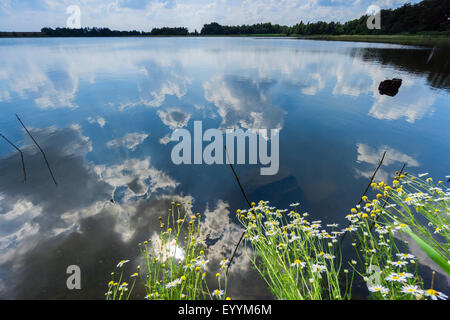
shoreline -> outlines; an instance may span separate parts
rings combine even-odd
[[[13,32],[0,32],[0,38],[10,39],[13,38],[128,38],[132,37],[139,38],[153,38],[172,37],[195,38],[207,38],[230,37],[242,37],[265,38],[278,38],[293,39],[310,40],[331,41],[360,42],[398,44],[405,45],[427,46],[450,47],[450,36],[446,35],[360,35],[298,35],[294,34],[290,35],[282,34],[250,34],[228,35],[188,35],[184,36],[174,35],[161,36],[149,35],[112,36],[86,37],[67,36],[65,37],[54,37],[48,36],[39,32],[18,32],[14,34]]]

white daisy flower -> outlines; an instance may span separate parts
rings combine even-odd
[[[432,300],[438,300],[436,299],[447,300],[448,298],[448,296],[442,293],[432,289],[429,289],[425,291],[425,295],[431,297]]]
[[[423,294],[423,290],[422,290],[416,285],[407,285],[402,287],[401,292],[407,294],[411,294],[415,295],[419,294]]]
[[[413,274],[409,273],[398,272],[397,275],[401,277],[408,278],[413,278],[414,276]]]
[[[370,292],[374,292],[375,293],[379,292],[383,295],[387,294],[389,291],[389,289],[379,285],[374,285],[376,286],[369,286],[368,288]]]
[[[227,259],[223,259],[222,261],[221,259],[220,266],[225,266],[229,264],[229,260]]]
[[[201,267],[205,267],[206,265],[209,261],[210,260],[201,260],[197,262],[196,265]]]
[[[219,298],[224,294],[224,290],[214,289],[216,290],[212,291],[212,296],[219,297]]]
[[[306,264],[306,263],[301,261],[298,259],[297,259],[292,263],[291,264],[292,267],[297,267],[304,268]]]
[[[414,255],[405,253],[398,253],[396,254],[401,260],[410,259],[414,259],[415,257]]]
[[[352,226],[350,226],[344,229],[341,230],[344,232],[350,232],[358,230],[354,227]]]
[[[311,270],[314,273],[321,273],[325,271],[326,271],[326,267],[322,265],[318,264],[313,264]]]
[[[391,265],[398,266],[400,267],[405,265],[409,263],[405,261],[397,261],[391,262],[393,261],[389,262]]]
[[[131,260],[124,260],[120,261],[117,265],[117,268],[119,268],[123,266],[124,264],[129,262]]]
[[[406,280],[406,278],[401,276],[396,273],[391,273],[390,275],[385,278],[385,280],[392,282],[402,282]]]

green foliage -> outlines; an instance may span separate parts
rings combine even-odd
[[[446,295],[433,289],[433,277],[430,284],[424,282],[419,273],[417,258],[408,251],[408,238],[412,239],[444,272],[449,273],[450,224],[449,189],[444,190],[443,180],[435,184],[431,178],[420,179],[427,174],[416,176],[398,173],[390,186],[384,182],[370,184],[377,193],[372,201],[364,195],[359,203],[345,217],[350,223],[345,229],[337,229],[337,224],[322,226],[321,221],[309,221],[309,214],[300,212],[298,204],[291,204],[291,211],[277,209],[262,200],[247,210],[236,210],[237,217],[245,229],[245,244],[250,246],[249,254],[251,262],[277,299],[296,300],[344,300],[352,298],[353,282],[362,280],[366,283],[370,299],[391,300],[403,300],[448,299]],[[194,215],[183,210],[181,205],[173,203],[166,222],[159,218],[161,233],[139,245],[143,266],[130,276],[131,287],[124,279],[124,266],[129,260],[118,262],[119,277],[116,281],[114,272],[108,285],[106,296],[108,300],[129,299],[135,285],[141,283],[147,299],[225,299],[227,289],[227,259],[222,260],[217,274],[218,288],[213,291],[209,290],[204,269],[207,262],[207,251],[202,240],[200,214]],[[344,232],[351,240],[356,255],[351,258],[342,256],[341,247]],[[343,268],[344,263],[350,267]]]
[[[371,30],[367,28],[366,23],[368,16],[364,15],[359,18],[341,24],[340,22],[328,22],[320,21],[306,24],[302,21],[294,26],[282,26],[277,24],[263,23],[251,25],[231,26],[223,26],[215,22],[204,25],[201,31],[201,35],[239,35],[268,34],[303,35],[307,36],[312,35],[371,35],[390,34],[409,33],[414,34],[426,31],[439,31],[441,32],[450,31],[450,24],[448,20],[448,15],[450,11],[450,1],[434,0],[426,0],[414,5],[406,4],[399,8],[395,9],[381,10],[381,30],[375,29]]]
[[[124,279],[124,269],[129,260],[123,260],[116,265],[119,270],[119,279],[115,281],[115,272],[111,273],[111,280],[108,284],[107,292],[105,294],[107,300],[124,300],[129,299],[137,281],[145,290],[145,300],[194,300],[211,298],[224,300],[226,296],[227,280],[225,271],[228,260],[222,260],[220,270],[216,275],[218,283],[218,288],[210,292],[206,280],[205,268],[209,261],[201,237],[201,229],[200,214],[194,215],[182,209],[181,204],[172,203],[167,220],[163,222],[163,217],[158,217],[161,230],[160,235],[155,235],[150,239],[139,244],[140,253],[143,267],[138,266],[137,271],[130,276],[132,283],[131,287]]]
[[[288,300],[340,300],[349,299],[351,295],[351,280],[349,284],[348,274],[345,272],[345,283],[340,284],[339,272],[341,268],[341,261],[335,257],[339,248],[337,237],[335,233],[323,230],[320,221],[309,222],[306,218],[307,214],[301,215],[297,209],[297,204],[292,205],[294,209],[286,214],[286,210],[276,210],[268,206],[266,202],[260,201],[258,206],[254,205],[250,210],[238,210],[237,214],[240,221],[246,230],[246,238],[250,243],[255,254],[251,259],[254,266],[266,282],[276,298]]]
[[[118,31],[105,28],[83,28],[79,29],[61,28],[41,28],[41,35],[53,37],[89,37],[132,36],[176,36],[201,35],[297,35],[305,36],[322,35],[381,35],[404,34],[421,34],[435,32],[446,34],[450,32],[449,14],[450,10],[450,1],[434,0],[425,0],[417,4],[406,4],[396,9],[387,9],[381,10],[381,29],[368,29],[366,25],[367,15],[363,15],[359,18],[342,23],[338,22],[326,22],[322,21],[305,23],[302,21],[292,26],[267,23],[261,23],[250,25],[227,26],[214,22],[204,25],[200,33],[196,29],[193,33],[189,33],[186,27],[172,27],[153,28],[151,32],[135,31]]]
[[[189,34],[188,29],[184,27],[177,27],[171,28],[167,27],[163,27],[161,28],[153,28],[150,33],[150,35],[154,35],[167,36],[171,35],[174,36],[185,36]]]

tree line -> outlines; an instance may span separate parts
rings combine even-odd
[[[449,21],[450,13],[450,0],[425,0],[415,5],[406,4],[396,9],[385,9],[381,10],[381,29],[368,29],[366,24],[368,16],[364,15],[359,18],[344,23],[336,22],[328,22],[320,21],[312,23],[304,23],[303,21],[293,26],[284,26],[276,24],[266,23],[250,25],[232,26],[222,26],[215,22],[203,26],[200,34],[209,35],[226,35],[251,34],[318,35],[366,35],[389,34],[408,33],[413,34],[421,32],[428,32],[432,31],[443,32],[450,31],[450,25]]]
[[[261,23],[250,25],[227,26],[214,22],[204,25],[200,32],[196,30],[190,34],[187,27],[171,27],[153,28],[150,32],[136,31],[118,31],[107,28],[83,28],[79,29],[61,28],[41,28],[41,35],[53,37],[64,37],[68,36],[81,37],[136,36],[177,36],[200,35],[253,35],[257,34],[296,35],[374,35],[408,33],[412,34],[424,32],[443,32],[450,35],[450,0],[425,0],[417,4],[406,4],[396,9],[381,9],[381,29],[368,29],[366,24],[368,16],[364,15],[359,18],[344,23],[319,21],[311,23],[305,23],[301,21],[293,26],[289,26],[269,23]]]

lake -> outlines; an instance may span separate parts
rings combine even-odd
[[[266,38],[72,38],[0,39],[0,132],[23,151],[26,173],[25,183],[19,154],[4,139],[0,139],[0,298],[103,299],[110,273],[121,259],[131,259],[130,268],[138,264],[138,243],[148,239],[159,230],[158,216],[167,214],[172,201],[180,202],[194,212],[200,212],[205,222],[211,262],[229,256],[242,232],[235,219],[235,209],[248,207],[229,165],[175,165],[170,158],[175,143],[169,139],[174,129],[184,128],[192,132],[195,121],[202,121],[203,128],[266,128],[279,129],[279,172],[274,175],[260,175],[260,165],[234,165],[236,171],[250,201],[266,200],[281,209],[296,201],[315,219],[346,226],[345,216],[360,198],[384,151],[387,155],[375,179],[391,182],[394,173],[405,163],[407,171],[417,174],[428,171],[433,178],[442,180],[449,174],[450,156],[449,52],[445,50],[396,45]],[[250,266],[248,257],[239,250],[229,278],[230,297],[237,299],[271,298],[265,284]],[[83,289],[70,291],[66,287],[68,265],[80,265]],[[401,77],[402,85],[394,97],[378,94],[380,81]],[[19,116],[44,150],[58,185],[54,184],[42,156],[14,115]],[[418,257],[427,284],[433,263],[416,248],[411,247],[411,252]],[[437,273],[435,288],[449,294],[449,278]]]

